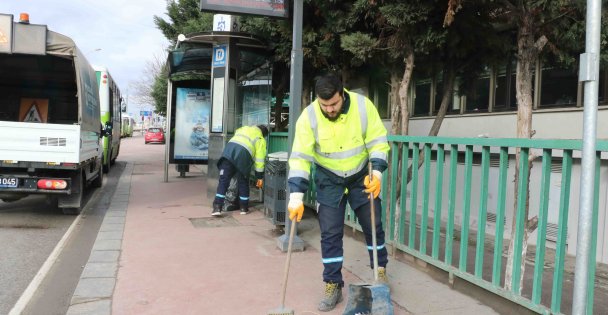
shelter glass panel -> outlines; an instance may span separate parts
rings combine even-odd
[[[241,50],[239,64],[240,68],[237,85],[237,110],[236,121],[237,127],[248,125],[267,124],[269,123],[272,94],[271,78],[272,80],[271,68],[267,60],[266,55],[262,52],[247,50]]]

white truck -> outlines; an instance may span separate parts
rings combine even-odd
[[[24,21],[14,22],[11,14],[0,14],[0,198],[5,202],[15,201],[32,194],[44,194],[67,214],[79,214],[82,207],[83,190],[89,183],[94,187],[101,187],[103,182],[102,160],[103,156],[103,135],[107,133],[100,121],[100,106],[95,72],[70,37],[48,30],[45,25],[35,25]]]

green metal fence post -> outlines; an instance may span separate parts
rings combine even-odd
[[[558,237],[556,247],[556,251],[555,262],[552,291],[551,310],[556,313],[559,313],[561,309],[561,302],[565,253],[565,249],[567,238],[567,230],[570,195],[572,160],[572,150],[563,150],[562,167],[562,174],[558,227]]]
[[[495,245],[494,250],[492,283],[496,286],[500,286],[501,275],[502,271],[502,259],[505,213],[506,199],[507,179],[508,163],[509,165],[508,154],[508,147],[501,147],[500,150],[499,175],[498,184],[496,218],[497,216],[496,224]]]
[[[426,245],[428,225],[429,199],[430,173],[431,148],[431,144],[426,143],[428,144],[424,144],[424,154],[423,187],[423,204],[421,217],[420,240],[420,251],[422,254],[426,254]]]
[[[386,207],[384,212],[388,212],[388,224],[386,240],[394,240],[395,224],[395,216],[397,212],[396,205],[398,176],[399,164],[399,149],[397,143],[393,143],[391,150],[392,150],[391,167],[391,183],[390,187],[394,187],[390,191],[390,204]]]
[[[464,272],[466,272],[468,251],[469,235],[470,210],[471,196],[472,167],[473,149],[473,145],[467,145],[465,151],[465,164],[464,185],[463,208],[461,231],[460,252],[459,269]]]
[[[541,298],[543,271],[544,271],[546,235],[547,224],[549,203],[549,194],[551,170],[551,149],[544,149],[542,157],[542,168],[540,194],[540,202],[538,218],[538,226],[535,263],[534,270],[532,301],[533,303],[540,304]]]
[[[520,148],[519,167],[517,198],[516,220],[514,240],[513,259],[511,285],[511,291],[515,294],[520,295],[521,293],[520,281],[521,271],[521,261],[526,258],[522,256],[523,240],[526,219],[525,214],[528,189],[528,181],[529,167],[528,169],[529,148],[524,148]]]
[[[399,229],[399,244],[405,244],[405,223],[406,219],[407,191],[407,187],[408,183],[407,178],[409,159],[409,142],[404,142],[402,149],[401,172],[401,193],[400,202]]]
[[[490,147],[486,146],[482,146],[482,162],[481,167],[482,171],[481,178],[480,196],[478,218],[478,223],[476,247],[475,266],[475,276],[481,279],[483,271],[485,236],[485,229],[487,217],[487,206],[489,173],[490,155]]]
[[[458,145],[451,145],[450,152],[450,168],[449,185],[448,208],[448,214],[446,232],[445,263],[451,266],[452,265],[454,230],[454,224],[456,192],[457,165],[458,155]]]
[[[443,185],[444,149],[443,144],[438,144],[437,147],[436,170],[435,202],[434,206],[434,210],[433,217],[434,215],[433,233],[432,252],[432,256],[434,259],[438,259],[439,251],[439,247],[441,227],[442,201],[443,189],[442,191]]]
[[[408,244],[410,248],[415,249],[415,237],[417,217],[417,202],[418,180],[418,166],[419,156],[420,152],[418,143],[413,143],[412,164],[411,195],[411,199],[410,206],[411,204],[410,216],[409,235]]]

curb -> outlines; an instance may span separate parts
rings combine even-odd
[[[131,178],[134,166],[132,162],[128,162],[120,178],[108,209],[105,215],[97,236],[92,248],[91,253],[82,273],[71,300],[67,315],[110,315],[112,311],[111,305],[117,274],[128,205],[130,196]]]

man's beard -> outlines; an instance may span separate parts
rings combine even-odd
[[[337,120],[340,116],[340,114],[338,114],[334,117],[329,116],[326,112],[322,111],[321,111],[325,118],[329,119],[328,120],[333,122]]]

